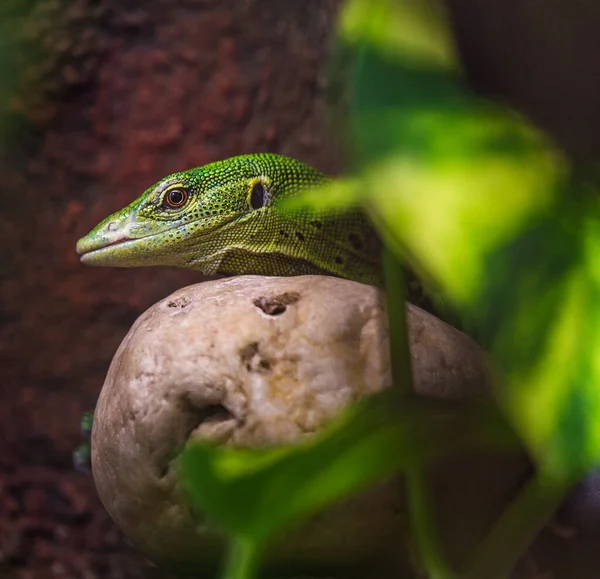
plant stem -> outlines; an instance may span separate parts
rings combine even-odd
[[[255,543],[245,538],[233,536],[230,540],[229,552],[227,556],[225,571],[223,575],[223,579],[254,579],[257,575],[259,559],[259,550]]]
[[[412,382],[411,359],[406,316],[405,286],[402,265],[392,250],[385,246],[383,252],[383,262],[389,324],[390,348],[393,385],[399,395],[399,404],[405,404],[415,396]],[[437,536],[435,517],[432,511],[427,478],[423,465],[416,465],[406,470],[406,486],[410,521],[415,537],[415,542],[421,559],[430,579],[451,579],[454,575],[444,560]]]
[[[390,249],[385,247],[383,251],[383,262],[388,314],[392,374],[394,387],[401,396],[413,395],[411,361],[406,318],[406,309],[404,279],[401,263]]]
[[[539,472],[504,511],[490,533],[476,553],[466,574],[461,576],[465,579],[503,579],[508,577],[522,555],[558,507],[571,486],[569,480],[557,480]]]
[[[408,497],[408,507],[411,524],[420,557],[429,579],[453,579],[457,577],[448,564],[442,552],[437,534],[435,517],[431,507],[432,502],[430,496],[428,482],[423,467],[416,467],[409,470],[406,474],[406,481]]]

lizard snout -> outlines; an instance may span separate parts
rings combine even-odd
[[[126,216],[112,215],[79,240],[76,245],[76,252],[81,256],[84,263],[86,255],[98,250],[130,240],[132,238],[130,232],[130,219]]]

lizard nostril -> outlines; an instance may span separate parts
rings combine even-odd
[[[112,232],[117,230],[117,223],[114,221],[112,221],[108,223],[107,227],[108,231]]]

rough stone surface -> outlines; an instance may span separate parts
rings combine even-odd
[[[216,553],[215,533],[198,518],[193,519],[178,486],[172,459],[188,437],[235,445],[266,445],[297,442],[318,430],[350,402],[390,385],[389,347],[381,293],[373,287],[331,277],[311,276],[284,278],[245,276],[184,287],[152,307],[137,320],[115,355],[98,402],[92,439],[94,477],[101,501],[124,532],[151,558],[167,564],[204,561]],[[366,493],[319,516],[274,549],[272,557],[280,564],[299,563],[321,567],[390,561],[391,554],[399,554],[398,542],[403,523],[403,492],[397,480]],[[414,379],[418,392],[452,399],[480,396],[486,392],[485,359],[480,349],[471,339],[413,305],[407,309]],[[515,469],[495,476],[509,486],[514,483]]]

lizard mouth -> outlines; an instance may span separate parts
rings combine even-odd
[[[147,249],[150,240],[169,231],[184,228],[186,224],[180,224],[163,230],[133,237],[125,231],[111,231],[110,222],[101,231],[93,232],[77,241],[76,250],[81,262],[87,265],[117,265],[121,262],[136,255],[149,253]]]
[[[114,255],[116,251],[135,247],[137,242],[151,236],[140,237],[142,238],[129,239],[125,239],[108,243],[94,249],[84,250],[80,250],[78,242],[77,247],[77,252],[80,256],[80,262],[87,265],[99,265],[103,258],[105,256],[109,258]]]
[[[193,231],[194,238],[203,237],[236,221],[236,215],[229,218],[213,224],[209,227],[203,227],[200,235],[198,231],[197,222],[180,223],[154,232],[132,236],[126,227],[112,231],[110,222],[97,231],[95,230],[77,242],[76,250],[80,257],[81,263],[94,266],[117,266],[128,267],[146,265],[171,265],[174,260],[174,256],[169,257],[167,248],[170,243],[162,243],[165,234],[180,231],[185,233],[174,236],[168,241],[177,243],[186,240],[185,231],[189,229]]]

